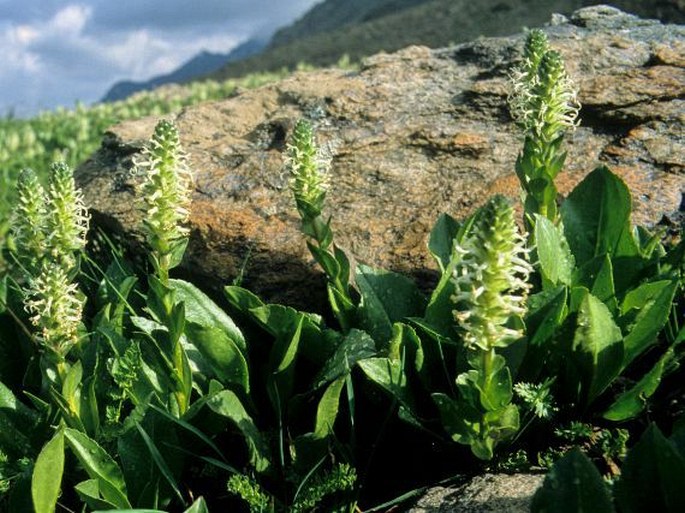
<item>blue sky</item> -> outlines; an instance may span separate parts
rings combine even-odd
[[[0,0],[0,115],[8,113],[12,108],[20,116],[59,106],[72,107],[78,99],[89,104],[101,98],[113,83],[123,79],[142,80],[171,71],[200,51],[226,52],[255,34],[268,33],[295,20],[320,0]]]

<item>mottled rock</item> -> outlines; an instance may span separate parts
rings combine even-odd
[[[433,487],[414,504],[406,513],[529,513],[533,496],[544,480],[544,474],[485,474],[475,477],[463,486],[455,487]]]
[[[524,35],[505,38],[486,38],[445,49],[410,47],[394,54],[380,54],[366,60],[359,72],[328,70],[297,74],[278,83],[243,93],[231,99],[185,109],[175,119],[197,177],[191,219],[192,237],[183,267],[198,280],[217,286],[232,281],[245,266],[245,285],[269,300],[320,310],[324,303],[321,277],[306,249],[282,164],[284,147],[296,120],[304,116],[314,122],[320,143],[333,157],[327,206],[338,243],[358,260],[412,275],[424,283],[434,278],[435,268],[426,249],[427,234],[441,211],[462,218],[496,191],[518,198],[518,185],[512,169],[522,141],[507,110],[508,70],[521,57]],[[552,45],[562,53],[580,89],[582,126],[568,137],[568,166],[558,181],[564,194],[600,162],[608,165],[628,182],[634,194],[636,222],[649,224],[678,209],[685,183],[685,27],[636,18],[610,7],[592,7],[577,11],[567,20],[558,17],[546,29]],[[92,210],[95,223],[123,233],[126,240],[138,241],[140,213],[136,208],[135,186],[139,178],[131,175],[132,158],[152,132],[155,118],[116,125],[105,138],[101,149],[76,172]]]

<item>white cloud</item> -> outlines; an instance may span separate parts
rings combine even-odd
[[[8,3],[0,0],[0,46],[3,50],[0,62],[0,114],[15,106],[19,114],[33,113],[39,108],[52,108],[58,105],[73,106],[77,99],[88,103],[98,100],[114,82],[121,79],[144,80],[173,70],[202,50],[226,52],[256,32],[270,31],[291,21],[318,0],[138,0],[134,2],[103,0],[77,0],[67,3],[56,0],[26,0]]]

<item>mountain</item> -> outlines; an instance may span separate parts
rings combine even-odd
[[[343,26],[358,24],[398,12],[404,9],[429,1],[430,0],[327,0],[314,6],[299,19],[292,24],[277,31],[274,35],[268,47],[271,49],[305,37],[338,29]]]
[[[186,82],[212,73],[218,70],[228,63],[247,58],[258,53],[266,47],[267,41],[251,39],[236,47],[230,52],[226,54],[203,51],[169,74],[155,77],[147,81],[138,82],[130,81],[122,81],[113,85],[102,99],[103,102],[110,102],[124,99],[136,92],[144,90],[150,90],[165,84]]]
[[[293,69],[301,62],[321,66],[333,65],[346,53],[352,61],[382,51],[391,52],[412,44],[438,47],[470,40],[482,36],[500,36],[512,34],[526,27],[540,26],[549,21],[553,13],[569,14],[580,7],[606,3],[643,17],[657,18],[665,22],[685,23],[685,0],[427,0],[327,0],[315,6],[299,20],[276,33],[265,50],[246,59],[230,63],[209,77],[220,80],[260,71],[272,71],[285,67]]]

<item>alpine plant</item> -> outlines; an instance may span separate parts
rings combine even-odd
[[[54,163],[51,168],[50,182],[47,191],[42,187],[34,173],[29,170],[22,171],[19,177],[17,189],[18,193],[17,212],[13,219],[12,227],[17,259],[21,273],[19,277],[24,297],[24,307],[35,330],[34,337],[41,345],[49,361],[57,363],[63,362],[68,352],[78,341],[78,333],[85,297],[79,290],[75,280],[78,270],[79,254],[85,248],[89,222],[89,217],[81,192],[76,186],[71,168],[63,163]]]
[[[161,120],[156,126],[148,145],[144,148],[141,158],[135,161],[135,169],[145,176],[142,190],[144,217],[143,226],[147,242],[152,252],[153,263],[161,277],[168,277],[168,270],[174,266],[173,254],[186,246],[189,229],[186,225],[189,217],[193,179],[187,160],[187,154],[181,149],[178,131],[174,124],[166,120]]]
[[[511,373],[503,356],[497,353],[496,349],[506,347],[521,338],[520,319],[524,314],[527,295],[530,288],[528,279],[532,271],[524,238],[517,228],[512,205],[503,196],[495,196],[477,213],[471,230],[462,242],[455,244],[453,256],[455,264],[452,279],[455,291],[451,298],[455,307],[453,311],[454,318],[461,331],[470,370],[460,374],[456,379],[459,396],[456,411],[462,411],[458,423],[452,423],[451,436],[455,441],[470,445],[473,453],[481,459],[491,459],[497,444],[514,436],[520,425],[518,408],[512,403],[513,391]],[[437,394],[437,400],[443,411],[450,411],[449,401]]]
[[[558,224],[557,190],[553,181],[564,165],[566,154],[560,150],[565,132],[576,127],[580,104],[577,97],[577,89],[567,74],[561,55],[550,48],[547,37],[543,31],[536,29],[529,32],[526,42],[523,61],[511,74],[512,87],[509,99],[510,111],[525,135],[524,147],[516,162],[516,171],[525,193],[526,224],[530,230],[534,224],[534,214],[539,214]]]

